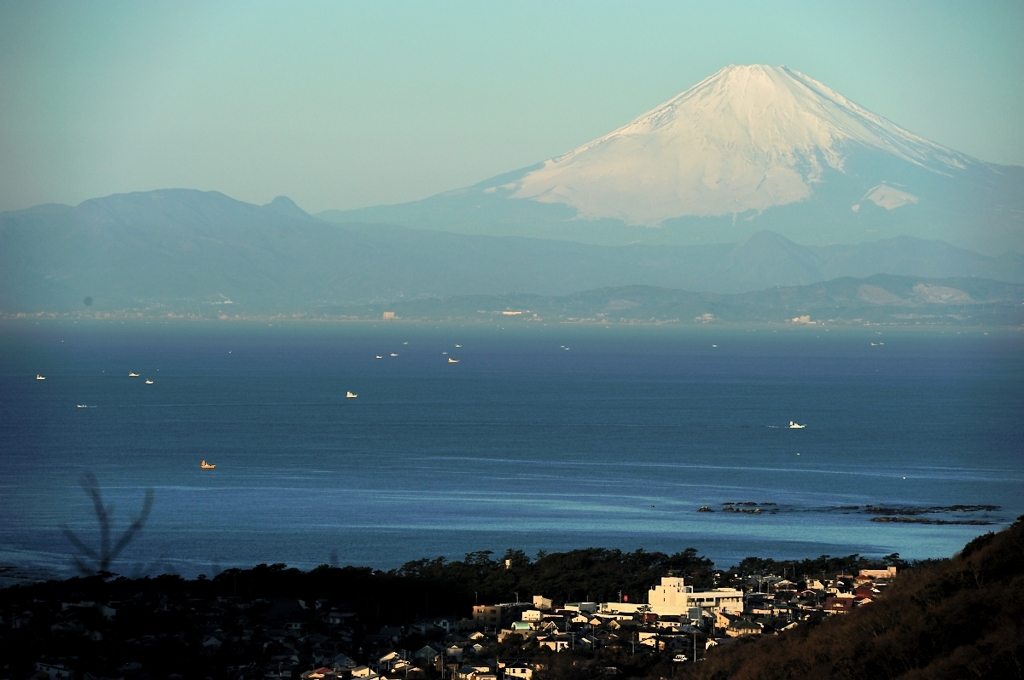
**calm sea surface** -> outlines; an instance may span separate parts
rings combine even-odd
[[[530,553],[594,546],[674,552],[691,546],[726,567],[749,555],[780,557],[899,553],[908,558],[948,556],[981,532],[1000,529],[1024,512],[1024,332],[801,328],[753,329],[507,325],[136,323],[0,321],[0,563],[67,574],[76,551],[60,529],[66,524],[92,546],[100,540],[91,503],[78,484],[84,473],[94,472],[113,511],[115,535],[125,528],[151,488],[155,501],[148,525],[113,567],[121,573],[173,571],[188,575],[272,561],[307,568],[329,562],[390,568],[420,557],[460,558],[468,551],[520,548]],[[979,504],[1002,506],[996,511],[925,515],[936,519],[990,519],[992,526],[880,524],[862,510],[866,504],[922,507]],[[759,516],[721,512],[725,502],[775,503]],[[204,458],[217,470],[199,470]]]

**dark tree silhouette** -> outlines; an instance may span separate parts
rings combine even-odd
[[[62,531],[68,539],[83,556],[73,557],[74,565],[83,576],[109,571],[110,565],[144,527],[153,506],[153,489],[146,490],[141,513],[124,532],[118,540],[111,547],[111,522],[115,507],[105,505],[97,478],[90,472],[83,475],[79,484],[92,501],[95,514],[100,527],[100,544],[98,549],[91,548],[66,525],[62,526]]]

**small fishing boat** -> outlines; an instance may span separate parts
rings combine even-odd
[[[391,357],[395,357],[400,356],[396,353],[391,353],[390,355]]]
[[[459,363],[459,360],[449,357],[447,361],[450,364],[455,364]]]
[[[375,358],[378,359],[378,360],[384,358],[380,355],[375,355]]]
[[[215,469],[216,465],[214,464],[209,464],[204,459],[201,463],[201,469],[208,470],[210,470]]]
[[[153,380],[149,379],[148,378],[145,382],[145,384],[149,385],[154,384]]]
[[[357,394],[347,390],[346,397],[352,399],[357,398]]]
[[[46,378],[40,374],[37,374],[36,376],[36,380],[45,380]]]
[[[789,428],[792,429],[802,429],[806,427],[806,425],[800,424],[797,423],[793,421],[789,421]]]
[[[77,404],[77,408],[87,408],[89,407],[85,404]]]
[[[130,372],[128,377],[139,377],[139,374],[138,374],[134,372]]]

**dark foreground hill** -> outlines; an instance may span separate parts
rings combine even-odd
[[[901,575],[883,598],[868,606],[857,608],[850,615],[832,617],[818,624],[750,642],[744,640],[722,649],[712,649],[703,663],[696,665],[686,677],[714,680],[791,680],[829,678],[874,680],[880,678],[908,680],[1024,677],[1024,516],[1000,534],[986,534],[972,541],[956,557],[916,568]]]
[[[322,566],[307,573],[281,564],[223,571],[212,578],[186,580],[174,575],[129,579],[106,574],[0,589],[0,677],[31,677],[40,663],[58,664],[82,677],[111,678],[299,678],[302,668],[315,668],[341,655],[369,664],[395,649],[416,650],[433,638],[412,628],[413,622],[466,617],[474,603],[514,602],[517,595],[543,593],[559,600],[612,598],[641,593],[670,569],[697,586],[708,586],[716,576],[712,563],[691,549],[672,555],[593,549],[529,557],[513,549],[497,560],[488,551],[467,554],[464,560],[422,559],[387,573],[364,568]],[[1024,655],[1024,516],[1005,531],[978,537],[952,558],[909,566],[894,554],[882,560],[900,565],[901,573],[881,598],[838,617],[815,617],[777,635],[742,639],[703,652],[703,633],[697,633],[699,663],[674,663],[675,650],[656,651],[635,643],[640,623],[626,620],[617,630],[618,644],[599,649],[552,652],[515,642],[486,642],[479,660],[530,658],[538,664],[537,680],[603,677],[612,666],[618,677],[652,678],[681,677],[703,680],[750,679],[1021,678]],[[775,564],[797,574],[848,573],[880,565],[855,555]],[[720,578],[732,583],[763,570],[766,561],[751,558]],[[421,664],[410,677],[439,679],[439,669]]]

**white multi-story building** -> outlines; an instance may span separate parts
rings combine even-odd
[[[662,577],[661,584],[650,589],[648,597],[648,603],[652,612],[660,616],[673,615],[690,616],[692,609],[700,608],[704,613],[713,614],[726,612],[736,614],[742,613],[743,607],[743,594],[740,590],[729,588],[719,588],[707,590],[694,590],[693,586],[685,586],[683,577]]]

